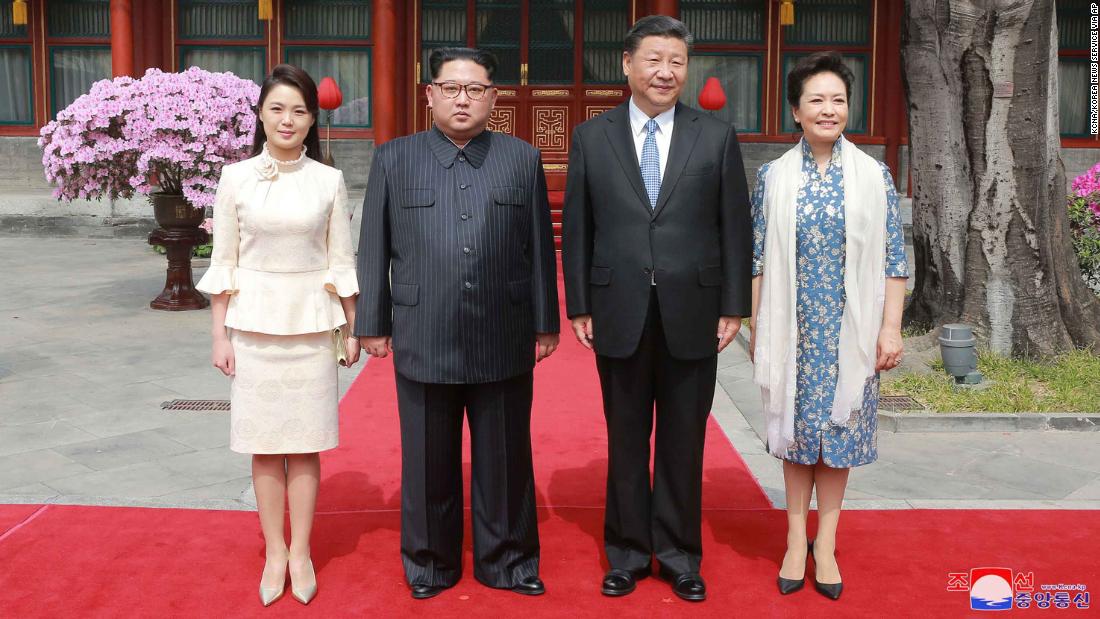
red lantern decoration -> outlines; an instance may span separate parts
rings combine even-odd
[[[322,162],[330,166],[334,166],[334,160],[331,150],[331,129],[332,111],[338,109],[342,104],[342,94],[335,80],[331,77],[326,76],[321,81],[318,87],[318,99],[319,107],[327,111],[326,126],[326,137],[325,141],[326,151]]]
[[[319,105],[321,109],[333,111],[342,105],[342,93],[333,77],[324,77],[321,81],[318,87]]]
[[[700,92],[698,99],[699,105],[703,108],[709,111],[716,111],[724,107],[727,102],[727,97],[717,77],[709,77],[706,81],[704,86]]]

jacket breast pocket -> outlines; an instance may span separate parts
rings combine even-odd
[[[392,283],[391,286],[391,298],[394,305],[405,306],[415,306],[418,302],[418,284],[413,284]]]
[[[524,206],[526,203],[526,193],[522,188],[514,187],[493,187],[491,191],[492,199],[496,204],[506,206]]]
[[[722,266],[707,266],[699,268],[699,284],[704,287],[717,287],[722,285]]]
[[[420,208],[433,206],[435,201],[434,189],[404,189],[399,195],[399,203],[402,208]]]
[[[711,174],[715,168],[713,164],[709,163],[701,165],[685,167],[683,174],[685,176],[702,176]]]
[[[590,284],[596,286],[606,286],[610,284],[612,275],[612,268],[606,267],[592,266],[590,270]]]

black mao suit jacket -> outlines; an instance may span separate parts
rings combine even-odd
[[[643,183],[628,114],[627,102],[576,127],[573,134],[563,217],[563,263],[568,317],[592,314],[596,353],[613,358],[627,358],[636,350],[645,322],[652,282],[655,282],[663,328],[671,355],[683,360],[702,359],[715,354],[718,316],[748,316],[751,310],[751,230],[750,205],[740,150],[733,126],[685,105],[677,104],[668,159],[656,207],[651,208]]]
[[[365,198],[357,267],[360,288],[354,333],[361,336],[392,336],[395,369],[408,379],[424,383],[470,384],[499,381],[531,371],[535,364],[535,334],[559,332],[556,262],[544,171],[538,150],[522,140],[486,130],[459,150],[438,128],[389,141],[376,151]]]

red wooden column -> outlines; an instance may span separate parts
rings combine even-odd
[[[664,15],[679,18],[679,0],[652,0],[651,5],[652,14]]]
[[[397,9],[395,0],[374,0],[373,15],[372,103],[373,109],[372,121],[376,147],[397,136],[397,115],[398,85],[396,72],[398,67],[397,56],[398,34]]]
[[[131,0],[110,0],[110,19],[111,41],[112,75],[114,77],[134,75],[134,47],[132,23],[132,7]]]

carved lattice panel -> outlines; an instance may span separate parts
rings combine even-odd
[[[517,110],[516,106],[506,105],[496,105],[492,112],[488,124],[488,129],[494,131],[515,136],[516,126],[516,116]]]
[[[585,114],[586,120],[591,119],[601,114],[614,108],[616,106],[600,105],[590,105],[585,107]]]
[[[567,106],[561,105],[545,106],[532,106],[532,139],[533,145],[545,154],[567,154],[567,135],[569,127],[569,110]]]

